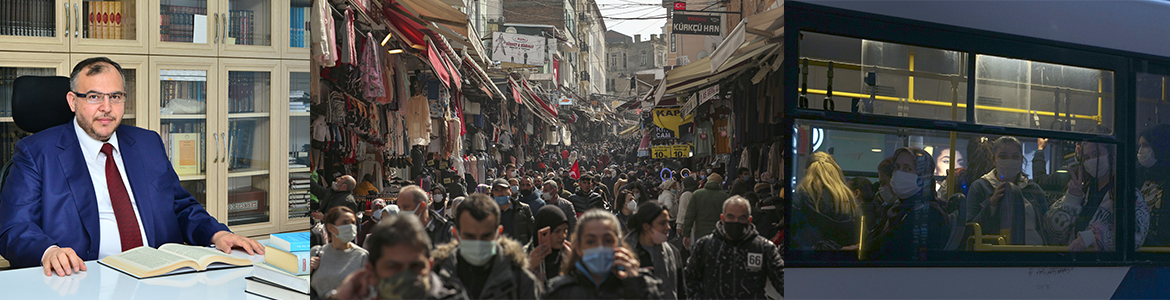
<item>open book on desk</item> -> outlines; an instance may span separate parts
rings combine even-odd
[[[256,259],[263,260],[263,255],[248,256],[244,251],[234,250],[230,256],[214,248],[177,244],[165,244],[156,249],[143,246],[101,259],[98,263],[122,272],[139,279],[224,268],[251,266]]]

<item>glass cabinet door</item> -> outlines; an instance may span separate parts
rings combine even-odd
[[[70,2],[66,0],[2,0],[0,4],[0,44],[4,45],[4,50],[68,52],[69,48],[69,36],[73,35],[77,23]]]
[[[287,143],[287,172],[288,176],[287,215],[282,231],[304,230],[308,228],[309,222],[307,218],[310,208],[309,181],[311,164],[309,155],[310,131],[310,78],[308,61],[284,61],[284,67],[287,84],[288,113],[287,118],[288,138]]]
[[[212,0],[161,0],[151,5],[151,16],[158,16],[151,19],[151,34],[150,53],[155,54],[189,55],[212,56],[217,54],[218,46],[222,41],[224,17],[216,10],[218,1]]]
[[[218,209],[214,200],[221,183],[216,180],[214,166],[223,156],[223,137],[219,134],[219,124],[215,121],[215,101],[208,101],[209,96],[214,97],[217,90],[216,59],[196,58],[173,58],[155,57],[150,60],[152,73],[151,91],[159,97],[150,97],[151,128],[156,128],[160,134],[175,171],[178,175],[182,186],[198,200],[213,216],[222,219],[225,212]]]
[[[31,134],[20,129],[13,122],[11,106],[13,89],[13,83],[17,77],[29,75],[42,76],[52,76],[56,75],[67,76],[69,71],[68,55],[62,54],[26,54],[2,53],[0,60],[0,166],[10,160],[15,150],[15,145],[18,140]]]
[[[287,7],[287,0],[282,1],[262,0],[228,0],[220,5],[219,15],[223,22],[221,29],[220,56],[270,58],[279,56],[278,46],[274,41],[274,29],[285,27],[278,25],[277,18],[273,18],[277,10],[276,3],[283,3]]]
[[[285,37],[281,44],[287,46],[282,48],[283,58],[290,59],[305,59],[309,57],[310,53],[309,49],[310,43],[310,32],[311,0],[290,0],[287,5],[281,5],[282,15],[289,18],[278,23],[280,30],[277,35]],[[289,24],[287,28],[282,27],[285,24]]]
[[[218,168],[226,171],[227,188],[219,193],[226,193],[227,224],[235,230],[240,230],[236,226],[272,222],[273,163],[275,139],[274,129],[278,127],[273,121],[272,113],[278,89],[274,87],[279,61],[236,59],[220,59],[222,89],[218,97],[227,101],[219,101],[219,112],[226,112],[225,128],[218,133],[225,138],[223,157]]]
[[[149,1],[131,0],[107,0],[103,1],[89,0],[73,0],[70,14],[80,30],[74,30],[71,36],[71,48],[73,52],[146,54],[148,41],[146,27],[149,23]]]

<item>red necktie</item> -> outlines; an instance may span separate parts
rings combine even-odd
[[[121,241],[122,251],[129,250],[143,245],[140,231],[134,211],[134,207],[131,203],[126,187],[123,181],[112,154],[113,146],[108,143],[104,143],[100,152],[106,155],[105,173],[110,198],[117,222],[118,229]]]

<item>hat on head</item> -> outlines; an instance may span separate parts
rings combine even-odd
[[[722,176],[717,173],[713,173],[708,176],[708,182],[714,182],[721,183],[724,181],[723,180]]]
[[[546,205],[537,211],[534,217],[536,228],[553,227],[559,226],[561,224],[569,221],[563,211],[558,207],[554,205]]]
[[[492,188],[498,187],[509,188],[510,188],[510,184],[507,180],[500,178],[498,178],[493,181]]]
[[[672,179],[669,179],[663,182],[659,185],[659,189],[665,190],[668,189],[676,183],[676,181]]]

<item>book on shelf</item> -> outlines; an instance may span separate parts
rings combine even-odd
[[[263,262],[255,263],[253,270],[253,277],[263,280],[281,287],[289,289],[306,294],[310,293],[311,288],[310,283],[310,274],[298,275],[280,269],[276,267]]]
[[[157,249],[146,246],[142,246],[98,260],[100,264],[110,267],[139,279],[168,275],[202,271],[221,268],[249,266],[253,264],[252,260],[225,254],[213,248],[169,243],[161,246]]]
[[[300,184],[296,185],[290,185],[290,189],[307,189],[311,186],[308,184]]]
[[[274,234],[270,234],[269,241],[273,246],[283,250],[292,252],[299,251],[309,251],[309,231],[303,231],[301,232],[280,233]]]
[[[245,293],[252,294],[267,299],[292,300],[303,299],[308,300],[310,295],[306,293],[301,293],[295,290],[284,287],[266,280],[251,276],[246,278]]]
[[[113,7],[111,11],[111,33],[108,38],[115,39],[122,39],[122,3],[119,1],[109,1]]]
[[[266,246],[264,258],[265,263],[276,267],[282,270],[298,275],[305,275],[310,274],[310,251],[287,251],[272,245],[270,241],[262,241]]]
[[[199,165],[199,158],[201,155],[199,141],[201,136],[197,133],[169,133],[170,149],[173,167],[178,175],[189,175],[198,174],[200,170]]]

